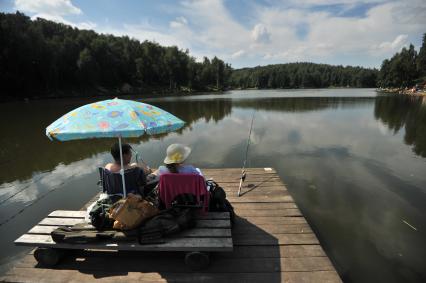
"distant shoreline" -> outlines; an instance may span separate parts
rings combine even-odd
[[[199,95],[205,93],[220,93],[225,91],[240,90],[303,90],[326,89],[361,89],[361,87],[341,87],[329,86],[331,87],[315,88],[237,88],[227,87],[224,89],[209,88],[204,90],[190,90],[186,89],[176,90],[172,90],[160,88],[154,88],[144,89],[136,88],[130,91],[124,91],[116,89],[109,89],[100,87],[91,89],[77,90],[60,90],[48,93],[40,93],[39,95],[35,95],[31,97],[23,95],[18,96],[8,95],[3,95],[0,99],[0,103],[25,101],[27,102],[31,101],[63,99],[76,99],[80,98],[89,99],[102,98],[106,99],[111,97],[130,98],[137,95],[140,98],[159,98],[167,96],[180,96]]]
[[[135,96],[147,98],[154,98],[166,96],[184,96],[208,92],[221,92],[222,90],[213,89],[199,90],[172,90],[160,88],[154,88],[144,89],[136,88],[132,90],[127,90],[125,91],[117,89],[111,89],[100,87],[97,88],[77,90],[79,89],[69,90],[59,90],[47,93],[40,93],[37,95],[30,96],[22,95],[15,95],[11,94],[0,97],[0,103],[24,101],[32,101],[50,99],[63,99],[82,98],[87,99],[115,97],[128,98]]]
[[[413,96],[426,96],[426,91],[425,89],[416,91],[412,91],[412,89],[398,88],[379,88],[375,90],[377,91],[377,92],[393,94],[397,94]]]

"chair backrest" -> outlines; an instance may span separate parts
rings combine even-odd
[[[123,195],[123,189],[122,178],[120,173],[114,173],[102,167],[99,168],[100,180],[102,187],[103,192],[110,195],[119,194]],[[126,193],[130,193],[143,194],[142,190],[146,183],[146,178],[144,173],[142,169],[138,167],[134,167],[124,171],[125,182],[126,186]]]
[[[209,194],[206,187],[205,179],[201,175],[195,174],[170,173],[160,175],[159,188],[159,196],[161,200],[164,204],[166,208],[170,208],[174,199],[181,194],[193,194],[196,198],[198,204],[202,206],[202,210],[204,213],[208,211],[209,198]]]

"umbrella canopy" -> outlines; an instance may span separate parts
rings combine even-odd
[[[97,138],[116,137],[139,137],[146,133],[150,135],[170,132],[179,129],[184,125],[184,121],[165,111],[157,107],[144,103],[128,100],[115,99],[101,101],[85,105],[73,110],[59,118],[46,128],[46,135],[51,139],[63,141],[81,139]]]
[[[126,191],[124,175],[121,141],[121,137],[139,137],[146,133],[150,135],[170,132],[179,129],[184,125],[184,121],[157,107],[144,103],[128,100],[116,99],[101,101],[85,105],[73,110],[59,118],[46,128],[46,134],[50,139],[62,141],[81,139],[99,138],[118,137],[119,141],[121,168],[120,173],[122,177],[123,189],[124,196],[126,196]]]

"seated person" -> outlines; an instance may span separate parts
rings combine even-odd
[[[109,163],[105,165],[105,169],[107,169],[113,173],[119,173],[121,169],[120,151],[118,142],[117,144],[116,142],[111,148],[111,154],[114,160],[114,163]],[[137,167],[139,166],[137,163],[129,163],[131,162],[132,154],[132,147],[128,144],[122,144],[123,163],[124,169],[123,167],[124,170]],[[151,174],[151,169],[147,166],[143,164],[141,168],[147,176],[150,172]]]
[[[125,176],[126,192],[129,193],[144,194],[143,190],[146,183],[146,176],[152,171],[148,166],[144,165],[140,167],[135,163],[131,163],[132,153],[132,147],[128,144],[122,144],[123,165],[125,172]],[[104,179],[103,184],[104,190],[109,194],[118,194],[122,193],[121,175],[119,175],[121,168],[120,150],[118,142],[112,146],[111,150],[111,154],[114,158],[114,162],[106,164],[104,170],[105,168],[102,178]]]
[[[159,166],[158,170],[156,170],[153,174],[160,176],[166,173],[190,173],[197,174],[203,176],[200,170],[191,165],[183,164],[183,162],[187,159],[191,152],[190,148],[181,144],[171,144],[167,149],[167,154],[164,160],[165,166]]]
[[[167,149],[167,154],[164,160],[165,166],[159,166],[158,170],[153,173],[160,177],[163,176],[168,178],[160,178],[159,189],[158,187],[159,205],[160,209],[171,207],[173,204],[188,205],[200,205],[199,201],[207,198],[207,202],[200,202],[205,212],[207,211],[208,205],[208,195],[204,178],[200,170],[191,165],[183,164],[183,162],[187,159],[191,152],[190,148],[181,144],[171,144]],[[190,174],[199,176],[194,183],[192,178],[188,179]]]

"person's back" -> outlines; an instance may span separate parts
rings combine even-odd
[[[146,177],[143,171],[140,167],[135,167],[124,170],[124,176],[126,188],[127,193],[139,194],[144,195],[144,188],[146,184]],[[123,194],[123,187],[121,174],[118,172],[113,172],[105,168],[100,168],[100,173],[103,190],[103,192],[109,195]]]
[[[163,174],[170,173],[195,174],[203,176],[203,175],[200,169],[196,168],[192,165],[184,164],[183,163],[188,157],[191,152],[190,148],[181,144],[171,144],[167,149],[167,154],[164,160],[165,165],[159,166],[158,170],[153,173],[159,176]]]
[[[131,163],[132,153],[130,144],[123,144],[121,148],[122,155],[120,155],[120,148],[118,142],[111,147],[111,154],[115,162],[106,164],[101,172],[102,185],[107,194],[123,194],[123,186],[120,173],[121,169],[121,160],[122,158],[126,188],[127,193],[143,194],[143,188],[146,184],[147,168],[140,167],[135,163]]]
[[[177,166],[176,165],[176,170],[173,172],[166,166],[159,166],[158,171],[158,175],[161,175],[169,173],[174,173],[189,174],[197,174],[202,176],[201,170],[197,168],[192,165],[185,164],[181,164]]]
[[[163,206],[169,208],[175,205],[180,205],[189,206],[193,208],[202,208],[204,212],[207,212],[209,201],[209,194],[206,188],[206,183],[203,177],[199,174],[175,173],[166,173],[160,176],[159,189],[159,197]]]
[[[158,170],[154,174],[160,176],[160,190],[159,194],[161,203],[167,207],[168,207],[176,196],[183,192],[191,193],[195,195],[199,202],[201,200],[199,196],[203,196],[204,201],[208,201],[208,195],[204,178],[200,170],[191,165],[183,164],[183,163],[188,157],[191,152],[189,147],[179,144],[171,144],[167,149],[167,154],[164,160],[164,166],[159,166]],[[168,181],[161,177],[163,176],[169,176]],[[191,176],[198,176],[198,178],[191,178]]]

